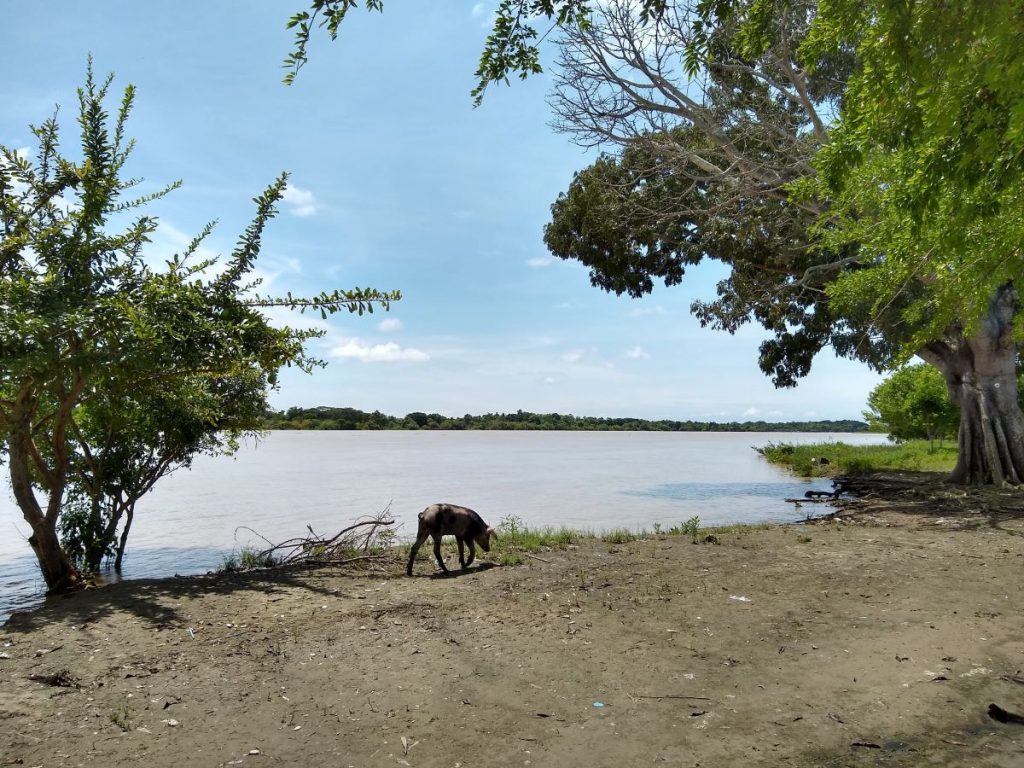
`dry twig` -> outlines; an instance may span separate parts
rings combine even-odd
[[[323,537],[307,524],[308,536],[295,537],[276,544],[250,528],[242,526],[235,531],[245,529],[271,545],[258,553],[259,561],[279,566],[366,563],[384,559],[387,555],[386,549],[391,539],[389,527],[397,522],[390,516],[390,502],[385,509],[375,515],[357,521],[330,537]]]

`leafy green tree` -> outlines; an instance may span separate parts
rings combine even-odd
[[[893,355],[897,334],[867,336],[863,317],[836,314],[825,290],[834,277],[857,263],[853,252],[815,248],[812,228],[827,208],[825,200],[794,198],[789,185],[814,175],[814,155],[828,140],[828,117],[840,108],[842,85],[854,66],[850,56],[842,52],[816,61],[813,69],[799,57],[799,47],[812,26],[814,1],[767,3],[779,12],[766,16],[763,39],[751,40],[737,17],[711,17],[695,28],[700,3],[673,3],[656,22],[643,22],[627,0],[610,0],[594,13],[587,29],[563,29],[552,104],[560,128],[581,144],[619,146],[579,174],[552,207],[552,220],[545,230],[545,241],[553,254],[588,265],[593,285],[637,297],[652,290],[656,278],[671,286],[681,282],[688,267],[710,258],[730,266],[730,275],[717,285],[718,299],[691,305],[703,325],[732,333],[746,323],[759,322],[770,335],[761,345],[759,364],[778,386],[792,386],[809,372],[815,355],[828,344],[839,353],[883,368]],[[695,76],[676,64],[695,51],[704,57]]]
[[[427,426],[429,419],[428,414],[421,412],[410,412],[405,416],[406,421],[411,423],[414,427],[414,428],[421,429]]]
[[[511,74],[523,79],[542,70],[537,42],[539,34],[535,24],[542,19],[550,25],[545,35],[553,28],[578,25],[586,28],[594,4],[593,0],[501,0],[495,13],[493,28],[486,40],[476,73],[477,83],[470,95],[478,106],[488,85],[507,82]],[[287,27],[295,31],[294,47],[282,64],[287,71],[284,81],[289,84],[293,82],[298,72],[308,61],[307,48],[314,28],[323,28],[332,40],[336,40],[341,25],[350,10],[359,6],[358,0],[311,0],[309,10],[299,11],[288,20]],[[639,14],[645,19],[659,16],[669,4],[666,0],[641,0],[637,5]],[[366,10],[383,11],[383,0],[363,0]]]
[[[554,253],[589,264],[594,285],[635,295],[651,290],[652,277],[679,283],[686,267],[710,256],[729,264],[732,273],[719,287],[719,300],[692,306],[703,324],[730,331],[756,320],[772,335],[761,347],[761,366],[780,385],[794,385],[824,346],[883,369],[916,354],[940,371],[961,414],[959,460],[951,479],[964,482],[1020,483],[1024,478],[1024,415],[1018,406],[1013,366],[1020,337],[1016,281],[1020,279],[1024,197],[1019,194],[1024,151],[1024,63],[1019,38],[1024,8],[1018,0],[700,0],[665,1],[503,0],[477,72],[476,103],[488,84],[539,71],[535,20],[545,19],[560,32],[555,109],[559,126],[584,145],[620,147],[580,175],[557,205],[546,238]],[[287,63],[294,77],[317,13],[333,37],[353,0],[313,0],[311,11],[293,18],[300,58]]]
[[[900,368],[878,385],[868,396],[868,409],[864,415],[873,430],[887,432],[892,440],[927,439],[932,442],[956,435],[960,419],[959,409],[950,402],[943,376],[932,366],[923,363]]]
[[[277,372],[284,364],[310,371],[321,362],[305,354],[304,343],[317,333],[287,328],[275,328],[260,311],[269,305],[324,312],[372,310],[373,303],[384,304],[400,297],[371,290],[327,293],[310,299],[262,297],[252,291],[258,282],[251,278],[264,227],[273,215],[287,178],[282,176],[255,200],[257,213],[225,263],[195,259],[202,240],[213,229],[210,225],[162,269],[152,267],[143,258],[143,249],[158,224],[153,217],[138,212],[178,185],[136,198],[126,197],[136,182],[121,177],[134,143],[124,135],[135,92],[129,85],[112,120],[104,106],[112,76],[97,84],[90,63],[84,88],[79,89],[80,160],[61,155],[59,126],[55,117],[31,129],[39,145],[34,161],[0,146],[0,434],[14,496],[32,532],[29,539],[49,591],[72,589],[81,583],[81,575],[60,543],[57,530],[69,486],[82,499],[107,498],[100,506],[101,520],[86,532],[102,530],[102,507],[123,491],[125,500],[144,492],[145,484],[122,490],[116,483],[160,474],[160,460],[182,463],[211,445],[194,431],[242,428],[257,405],[266,404],[260,388],[276,386]],[[120,439],[140,452],[154,451],[156,469],[136,470],[149,459],[141,456],[121,457],[115,448]],[[150,414],[148,409],[182,398],[181,410]],[[152,445],[153,438],[171,440],[167,445]],[[236,402],[228,392],[238,385]]]
[[[915,354],[939,370],[961,414],[959,462],[952,479],[964,482],[1019,483],[1024,476],[1024,416],[1018,407],[1013,366],[1017,350],[1017,294],[1012,282],[1019,272],[1021,148],[1019,78],[1006,85],[1000,72],[1018,72],[1021,48],[1008,42],[1020,27],[1018,4],[999,2],[991,19],[981,2],[952,3],[965,11],[966,25],[937,0],[904,3],[795,0],[672,3],[657,20],[643,22],[627,0],[609,0],[584,28],[563,28],[553,104],[561,128],[584,144],[619,146],[580,174],[554,205],[545,238],[554,254],[589,265],[593,284],[631,296],[649,292],[656,277],[677,284],[688,266],[710,257],[732,267],[715,301],[692,305],[702,324],[729,331],[756,320],[772,335],[761,347],[760,365],[780,385],[791,385],[808,372],[815,354],[825,346],[883,370]],[[959,125],[964,125],[968,152],[958,152]]]
[[[168,473],[189,467],[197,454],[214,455],[235,453],[243,437],[256,437],[267,407],[268,382],[264,371],[251,367],[226,376],[195,375],[134,381],[131,387],[105,387],[83,401],[73,425],[73,458],[69,476],[68,501],[60,522],[61,542],[76,566],[88,572],[98,571],[104,558],[112,558],[116,569],[121,567],[137,501]]]
[[[1022,272],[1020,244],[1024,238],[1024,197],[1019,193],[1024,172],[1024,56],[1020,43],[1024,6],[1015,0],[915,0],[909,2],[830,0],[824,3],[805,48],[814,54],[853,48],[859,60],[830,142],[818,158],[821,191],[834,202],[821,233],[831,247],[857,246],[862,269],[844,275],[829,289],[835,304],[873,319],[895,303],[912,334],[905,347],[942,372],[953,401],[960,407],[959,452],[954,480],[1018,484],[1024,480],[1024,415],[1018,405],[1015,366],[1020,338],[1018,282]]]

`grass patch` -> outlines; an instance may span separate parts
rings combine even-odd
[[[803,477],[821,477],[842,474],[851,475],[882,471],[951,471],[956,462],[957,450],[956,444],[932,445],[923,439],[895,444],[852,446],[841,442],[800,445],[785,443],[771,443],[757,450],[771,463],[782,466]]]
[[[517,565],[523,563],[527,555],[547,550],[562,550],[586,540],[597,540],[614,546],[667,535],[688,537],[694,542],[702,541],[707,537],[714,539],[716,535],[739,534],[771,528],[772,524],[742,524],[704,528],[700,526],[700,518],[696,516],[667,528],[658,523],[653,524],[653,531],[645,530],[635,531],[625,528],[617,528],[597,534],[586,531],[577,531],[563,527],[559,528],[529,529],[519,517],[511,516],[503,519],[498,525],[498,536],[492,542],[491,559],[502,565]]]
[[[699,517],[695,516],[684,522],[670,528],[666,531],[671,535],[679,535],[690,536],[695,541],[700,532],[700,521]]]
[[[251,547],[243,547],[242,549],[224,556],[220,571],[229,573],[257,568],[266,568],[273,567],[277,564],[272,556],[266,555]]]
[[[734,535],[741,535],[774,528],[776,524],[770,523],[741,523],[735,524],[709,527],[699,529],[697,538],[711,535],[715,536]]]
[[[618,529],[614,529],[603,534],[600,538],[604,541],[611,544],[624,544],[645,536],[646,532],[635,533],[623,528]]]
[[[112,712],[108,716],[110,721],[124,732],[126,732],[134,730],[134,713],[128,702],[124,701]]]
[[[492,551],[500,563],[502,557],[516,558],[517,553],[523,552],[534,553],[547,549],[565,549],[578,541],[592,535],[562,527],[558,528],[548,527],[541,529],[531,529],[525,526],[521,518],[509,516],[502,519],[497,528],[497,535],[493,542]],[[522,562],[522,557],[518,556],[518,562]]]

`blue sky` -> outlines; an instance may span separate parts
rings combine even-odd
[[[6,1],[0,31],[0,144],[14,148],[32,147],[28,125],[41,123],[59,105],[68,150],[75,145],[75,96],[90,51],[98,74],[114,72],[116,95],[130,82],[137,87],[136,107],[128,128],[138,145],[128,170],[148,191],[180,178],[185,186],[150,207],[162,224],[151,250],[155,257],[176,252],[211,219],[220,222],[206,245],[211,253],[227,253],[252,216],[252,199],[282,171],[291,172],[291,189],[266,233],[260,266],[265,292],[302,294],[355,286],[402,290],[404,298],[389,313],[315,320],[292,317],[291,324],[314,323],[328,331],[310,350],[330,364],[311,376],[288,370],[271,401],[276,407],[342,405],[400,415],[414,410],[457,415],[520,409],[592,415],[711,420],[857,418],[879,377],[860,364],[837,359],[826,349],[797,389],[777,391],[756,366],[760,329],[752,326],[733,336],[701,329],[688,312],[692,299],[711,296],[723,273],[712,263],[689,272],[683,283],[639,300],[615,297],[590,286],[586,268],[549,257],[541,238],[551,203],[592,157],[550,129],[545,76],[490,89],[481,107],[473,110],[469,93],[494,2],[387,0],[384,15],[353,11],[334,44],[320,34],[311,45],[311,61],[291,88],[281,84],[281,62],[292,42],[284,23],[306,0],[172,0],[21,3]]]

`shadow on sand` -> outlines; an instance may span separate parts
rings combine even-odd
[[[228,594],[240,591],[256,591],[272,595],[299,588],[315,594],[336,597],[347,597],[346,593],[323,588],[314,574],[339,567],[326,564],[317,566],[295,566],[284,568],[257,569],[240,572],[221,572],[196,575],[130,579],[111,581],[96,587],[68,594],[45,597],[38,606],[25,611],[15,610],[3,626],[5,632],[29,631],[55,621],[81,625],[97,621],[118,612],[127,612],[156,629],[187,627],[188,619],[184,612],[189,601],[210,594]],[[399,576],[397,559],[393,574],[388,572],[388,576]],[[352,570],[353,576],[359,576],[366,572]]]
[[[927,524],[941,525],[951,530],[971,531],[986,528],[1011,536],[1023,536],[1022,532],[1005,524],[1024,519],[1024,490],[1018,487],[1002,488],[991,486],[961,486],[947,482],[945,473],[925,472],[886,472],[843,478],[844,492],[855,496],[854,501],[838,504],[848,512],[876,510],[906,513],[922,516]]]

